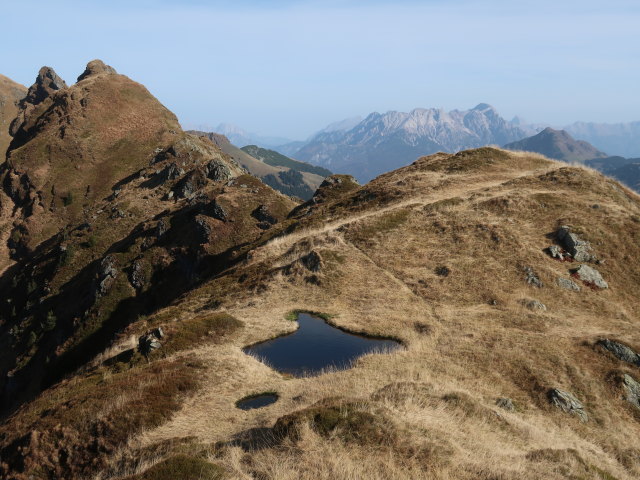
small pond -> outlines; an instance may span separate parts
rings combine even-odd
[[[371,337],[363,335],[349,333],[330,325],[322,319],[302,312],[298,317],[299,329],[292,333],[247,347],[243,351],[248,354],[256,357],[278,371],[298,377],[318,375],[325,369],[332,368],[341,370],[350,368],[353,361],[359,357],[368,353],[387,353],[401,347],[400,342],[394,340]]]
[[[277,394],[273,393],[263,393],[265,394],[252,395],[244,398],[236,402],[236,407],[243,410],[248,410],[260,408],[270,405],[276,402],[279,398]]]

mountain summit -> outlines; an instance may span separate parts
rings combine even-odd
[[[415,109],[408,113],[393,111],[382,114],[375,112],[347,131],[339,130],[319,133],[295,154],[295,158],[356,176],[360,181],[367,181],[382,173],[408,164],[420,156],[441,151],[455,152],[464,149],[493,144],[501,145],[524,137],[525,133],[516,126],[505,120],[489,104],[481,103],[472,109],[463,111],[455,110],[448,112],[442,109]]]

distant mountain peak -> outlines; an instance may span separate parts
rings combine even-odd
[[[29,103],[33,105],[38,105],[52,93],[55,91],[67,88],[67,85],[63,79],[57,75],[53,68],[44,65],[39,71],[38,75],[33,85],[29,89],[23,103]]]
[[[533,136],[505,145],[505,148],[509,150],[518,150],[534,152],[542,154],[550,158],[571,162],[583,162],[587,160],[606,157],[607,155],[594,147],[587,142],[574,139],[566,130],[558,130],[548,127],[539,133]]]

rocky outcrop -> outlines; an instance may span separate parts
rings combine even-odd
[[[640,383],[635,380],[634,378],[627,374],[624,374],[622,378],[622,386],[625,391],[627,401],[640,410]]]
[[[233,178],[233,174],[230,169],[226,164],[221,161],[216,160],[212,160],[205,165],[206,176],[213,181],[227,181]]]
[[[111,255],[108,255],[103,258],[100,264],[96,284],[95,293],[95,297],[98,298],[105,296],[110,289],[117,275],[116,261],[115,257]]]
[[[208,216],[221,221],[224,222],[228,221],[229,217],[227,213],[223,207],[215,200],[214,200],[209,203],[202,209],[202,213]]]
[[[575,396],[568,392],[555,388],[548,392],[549,401],[556,407],[565,412],[578,417],[583,422],[588,422],[588,416],[583,405]]]
[[[585,285],[602,289],[608,288],[608,283],[604,280],[599,272],[593,268],[587,265],[583,264],[577,268],[572,270],[571,272],[573,276],[581,280]]]
[[[137,290],[141,290],[146,284],[146,278],[144,264],[143,260],[139,259],[134,261],[129,274],[129,280],[132,286]]]
[[[611,353],[620,360],[636,366],[640,368],[640,354],[637,353],[632,349],[626,345],[609,339],[601,339],[596,344]]]
[[[83,80],[92,76],[103,74],[117,74],[116,70],[112,67],[106,64],[102,61],[97,59],[88,63],[86,67],[84,72],[77,78],[77,82],[81,82]]]
[[[565,278],[561,277],[558,277],[556,281],[557,285],[561,288],[567,290],[579,292],[581,290],[580,286],[570,279]]]
[[[11,124],[10,129],[10,135],[16,136],[23,124],[36,106],[40,104],[55,92],[67,88],[66,84],[51,67],[44,66],[40,70],[34,83],[29,89],[26,96],[19,104],[19,110],[18,114]]]
[[[571,256],[575,260],[579,262],[588,262],[595,260],[594,256],[590,253],[591,247],[589,242],[580,239],[578,235],[570,231],[570,227],[566,226],[561,226],[557,233],[556,237],[563,245],[566,250]]]
[[[206,184],[207,179],[203,172],[198,169],[190,172],[181,180],[178,183],[174,189],[175,195],[179,198],[192,198],[198,190],[202,189]]]
[[[261,205],[254,210],[250,215],[258,221],[258,227],[264,230],[269,229],[271,226],[276,224],[278,220],[271,214],[265,205]]]
[[[525,267],[524,268],[525,276],[525,280],[527,284],[531,285],[538,288],[542,288],[544,284],[543,283],[534,271],[532,267],[528,266],[527,266]]]
[[[147,356],[153,351],[159,349],[162,345],[160,341],[165,336],[162,328],[159,327],[139,337],[138,342],[138,349],[143,355]]]

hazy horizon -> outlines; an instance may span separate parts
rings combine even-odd
[[[629,0],[565,2],[561,5],[545,0],[539,2],[473,1],[304,1],[141,1],[136,3],[117,1],[103,5],[67,0],[48,6],[31,0],[4,5],[6,24],[2,31],[4,48],[0,55],[0,73],[29,86],[42,65],[51,66],[71,85],[90,59],[99,58],[145,86],[187,126],[232,124],[261,135],[303,139],[332,122],[377,111],[409,111],[415,108],[469,109],[482,102],[492,104],[505,119],[518,115],[531,122],[562,126],[578,121],[615,123],[640,120],[640,97],[636,92],[640,79],[640,5]]]

